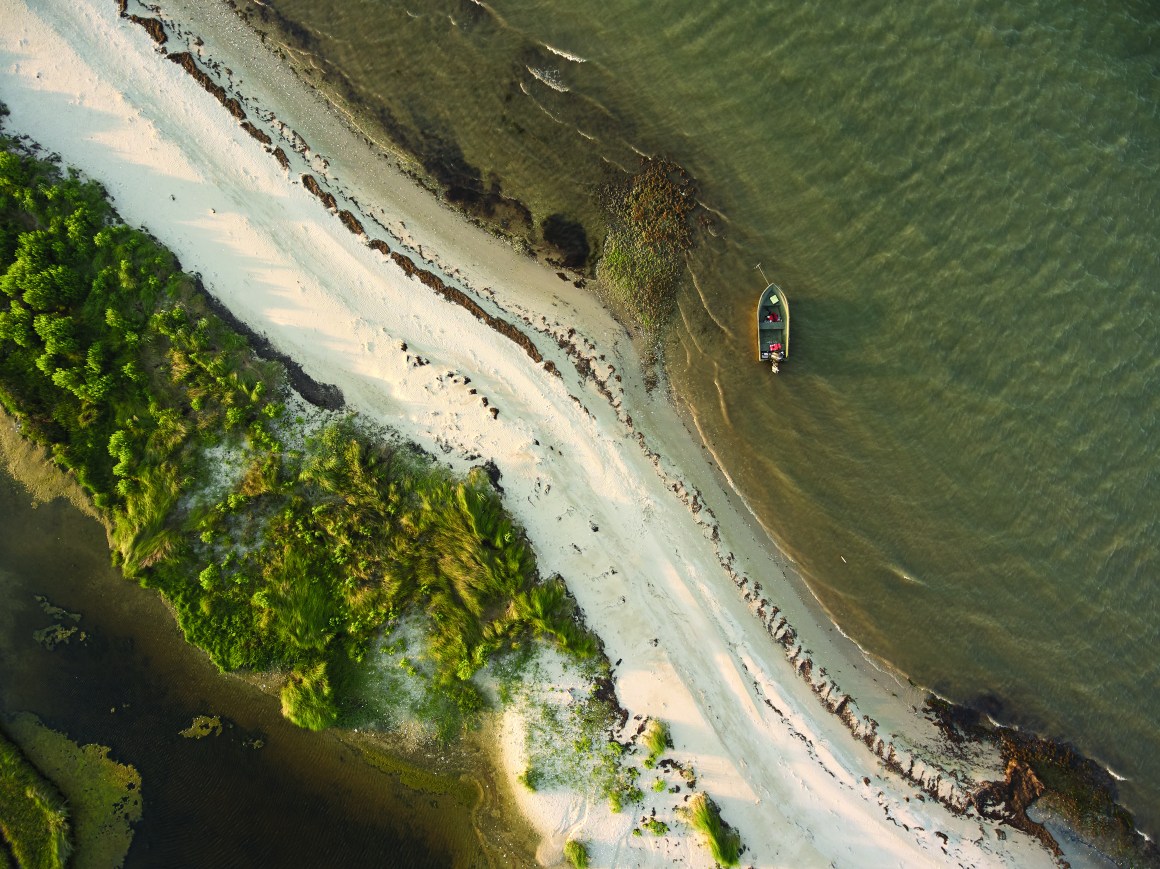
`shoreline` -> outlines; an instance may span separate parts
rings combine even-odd
[[[425,806],[418,825],[425,840],[437,841],[452,831],[459,841],[477,842],[470,854],[491,856],[487,866],[511,866],[511,853],[526,854],[522,865],[527,865],[534,848],[530,829],[499,828],[505,803],[495,800],[492,768],[481,748],[469,745],[461,755],[446,756],[435,747],[385,739],[359,730],[313,734],[292,726],[280,715],[276,674],[219,673],[202,650],[190,644],[178,630],[167,601],[153,591],[128,583],[109,569],[103,529],[93,516],[78,512],[75,500],[87,505],[86,494],[51,461],[42,455],[29,467],[5,476],[28,507],[17,507],[35,517],[44,513],[50,538],[61,534],[60,515],[69,514],[91,531],[86,535],[97,547],[62,538],[70,553],[83,552],[106,571],[90,580],[82,578],[81,588],[68,588],[78,578],[57,568],[53,578],[28,583],[40,595],[75,606],[90,637],[70,652],[58,651],[75,661],[106,655],[102,637],[140,634],[133,652],[158,666],[149,668],[159,683],[180,676],[189,691],[178,691],[174,702],[192,714],[218,715],[225,727],[210,750],[229,752],[240,744],[247,752],[270,751],[274,768],[290,763],[293,769],[340,769],[351,776],[340,780],[320,775],[317,788],[369,788],[386,795],[383,810],[416,799]],[[157,782],[157,750],[130,740],[106,742],[120,746],[114,753],[120,762],[145,764],[154,774],[146,780],[145,830],[137,830],[142,845],[167,832],[159,820],[174,806],[162,807],[151,802]],[[51,707],[17,705],[42,717],[49,708],[58,729],[85,744],[100,736],[93,723],[108,714],[107,704],[98,703],[70,718]],[[17,437],[10,417],[0,415],[0,453],[12,460],[11,445],[23,452],[28,442]],[[139,707],[149,722],[173,721],[169,705]],[[125,611],[160,616],[145,622],[117,621]],[[447,811],[460,813],[461,823],[450,826],[438,820]],[[175,739],[180,747],[183,733],[152,733],[155,740]],[[395,792],[376,775],[390,776],[403,786]],[[35,535],[37,528],[27,526],[28,515],[20,516],[21,528]],[[20,570],[34,578],[38,571],[23,561]],[[12,635],[5,639],[28,647],[28,638]],[[355,772],[351,759],[376,771]],[[131,729],[143,726],[130,714],[125,726]],[[469,856],[454,865],[475,865]],[[75,556],[61,560],[76,569]],[[17,689],[17,694],[28,703],[27,691]],[[439,801],[439,810],[427,804],[432,800]],[[25,671],[24,681],[35,678]]]
[[[384,150],[402,165],[409,165],[408,175],[433,195],[440,195],[440,182],[419,168],[428,155],[421,149],[413,153],[391,135],[389,127],[376,122],[375,98],[361,92],[339,67],[319,53],[313,35],[302,36],[302,43],[294,42],[302,28],[297,19],[261,4],[229,3],[236,18],[258,33],[264,43],[284,59],[302,84],[319,94],[332,111],[370,146]],[[811,619],[821,626],[833,625],[845,638],[839,642],[842,658],[868,664],[872,680],[884,690],[911,697],[910,708],[920,711],[927,696],[938,701],[973,704],[963,696],[957,701],[918,684],[902,668],[868,648],[836,622],[822,596],[815,591],[791,555],[779,545],[776,524],[767,527],[748,504],[740,487],[734,487],[710,452],[706,453],[720,489],[733,503],[733,512],[745,522],[782,570]],[[471,212],[470,206],[460,203],[457,209],[472,223],[526,250],[534,250],[546,269],[559,267],[545,251],[545,245],[536,241],[535,227],[522,235],[518,226],[513,232]],[[1017,732],[1028,727],[1044,734],[1049,728],[1021,713],[1026,711],[1013,704],[999,713],[986,704],[986,694],[981,694],[982,704],[967,707],[986,712],[995,727]],[[704,442],[688,409],[676,398],[671,402],[693,442]],[[1087,744],[1088,757],[1116,781],[1124,780],[1111,766],[1100,759],[1102,743]],[[594,244],[588,267],[579,276],[592,279],[600,244]],[[197,6],[205,0],[177,0],[177,5]],[[618,173],[631,174],[631,169],[611,160]],[[1054,740],[1074,751],[1065,733]],[[699,205],[711,214],[723,217],[707,203],[699,200]],[[521,201],[517,192],[515,201],[518,208],[532,203],[532,199]],[[506,196],[505,178],[499,177],[500,188]],[[562,54],[550,45],[544,45],[551,53]],[[634,148],[634,156],[645,157],[644,152]],[[584,62],[565,52],[560,56]],[[659,390],[667,389],[663,378]]]
[[[794,559],[780,547],[771,531],[766,528],[706,447],[693,419],[679,402],[669,402],[693,446],[686,454],[686,461],[681,466],[705,462],[711,478],[730,505],[733,515],[746,525],[760,548],[774,561],[790,583],[797,600],[804,608],[811,623],[838,631],[842,636],[837,642],[842,660],[868,666],[871,679],[887,693],[905,693],[912,700],[911,707],[916,710],[930,692],[912,682],[905,673],[869,651],[843,630],[797,568]],[[315,81],[296,68],[288,56],[304,50],[276,41],[276,29],[298,26],[267,6],[261,10],[263,24],[274,26],[271,30],[260,29],[252,19],[254,10],[244,10],[231,0],[225,0],[231,11],[219,10],[226,20],[240,23],[257,35],[261,44],[285,64],[298,83],[317,97],[319,105],[379,156],[393,164],[394,168],[433,197],[440,207],[487,233],[524,250],[531,257],[532,242],[517,232],[513,234],[487,220],[455,208],[439,197],[438,180],[424,177],[420,158],[404,150],[396,142],[378,140],[365,128],[376,123],[358,114],[358,109],[368,113],[371,109],[363,103],[351,104],[359,99],[353,92],[350,82],[342,80],[341,85],[324,90],[322,77]],[[591,381],[614,407],[618,400],[608,389],[608,382],[616,377],[614,368],[602,379],[595,371],[597,360],[559,342],[560,346],[582,367],[588,365]],[[581,289],[593,277],[589,266],[569,274],[558,270],[567,267],[539,256],[541,268],[555,272],[557,277]],[[167,0],[166,9],[184,10],[187,17],[191,9],[203,14],[215,5],[211,0]],[[154,18],[129,16],[132,21],[145,29],[156,42],[164,27],[158,28]],[[425,263],[449,274],[459,273],[452,262],[433,251],[434,256]],[[296,152],[309,161],[310,150],[305,141],[287,124]],[[261,142],[270,145],[269,137],[255,133],[249,121],[241,121],[242,127]],[[278,147],[267,148],[289,172],[289,165]],[[311,191],[326,204],[328,193],[316,187]],[[353,233],[344,210],[337,214]],[[654,389],[661,395],[667,387],[663,381]],[[158,6],[148,8],[164,16],[168,14]],[[218,64],[219,74],[223,67],[232,76],[228,65]],[[698,444],[707,456],[695,455]],[[322,165],[329,167],[330,158],[322,157]],[[389,233],[391,229],[375,220],[380,228]],[[525,317],[524,324],[537,328]],[[172,20],[166,17],[166,23],[172,26]],[[633,340],[626,329],[629,344]],[[382,242],[371,241],[373,247]]]
[[[601,513],[602,520],[605,513],[597,503],[584,503],[590,492],[586,486],[576,484],[585,478],[580,468],[592,467],[583,462],[564,463],[562,448],[584,450],[583,441],[586,435],[598,437],[602,429],[617,432],[611,441],[604,443],[600,451],[592,450],[592,456],[601,455],[636,475],[632,482],[639,484],[636,501],[630,508],[641,509],[651,508],[675,524],[680,520],[682,535],[674,533],[665,537],[667,543],[689,544],[689,550],[698,550],[697,562],[693,567],[695,576],[676,582],[671,577],[665,591],[683,592],[688,598],[686,606],[717,608],[710,618],[703,619],[702,623],[707,629],[727,638],[722,648],[732,646],[735,655],[739,647],[744,652],[737,660],[740,666],[734,666],[728,671],[714,674],[735,679],[729,690],[715,697],[720,698],[734,697],[752,705],[754,698],[742,680],[755,674],[754,691],[759,681],[767,692],[765,699],[771,709],[775,708],[773,697],[777,700],[777,712],[782,720],[771,723],[780,727],[789,724],[792,734],[785,737],[784,745],[792,745],[800,739],[804,740],[803,733],[818,734],[818,742],[809,746],[814,751],[806,751],[804,761],[822,768],[823,778],[815,784],[825,784],[825,773],[837,781],[839,773],[849,782],[857,779],[849,773],[851,769],[868,772],[878,778],[879,768],[877,761],[856,753],[860,748],[856,745],[849,747],[840,741],[848,736],[838,736],[832,721],[817,718],[810,694],[814,693],[829,701],[835,689],[824,687],[819,691],[815,683],[808,681],[814,668],[813,657],[824,663],[835,674],[830,684],[836,683],[856,696],[860,709],[870,709],[882,687],[861,690],[857,687],[865,682],[866,675],[861,672],[858,661],[844,661],[838,647],[842,642],[828,639],[827,634],[837,629],[827,625],[810,612],[808,601],[794,600],[794,592],[785,581],[785,576],[775,576],[769,584],[779,583],[784,586],[777,592],[779,610],[767,617],[769,602],[763,599],[759,591],[755,591],[748,578],[757,572],[775,570],[776,561],[770,563],[768,543],[763,544],[753,532],[752,527],[746,527],[736,521],[745,512],[732,505],[721,506],[721,495],[728,505],[729,493],[727,489],[717,493],[710,466],[699,466],[704,460],[698,453],[697,445],[685,436],[683,426],[679,441],[673,438],[671,425],[675,415],[664,399],[651,396],[643,389],[640,371],[622,345],[623,336],[592,299],[561,298],[551,281],[556,280],[548,270],[538,264],[525,262],[526,274],[506,284],[503,291],[489,290],[487,286],[501,283],[495,277],[506,278],[506,271],[518,256],[505,247],[507,253],[502,258],[498,252],[502,245],[493,238],[474,239],[465,247],[460,240],[475,229],[469,229],[467,222],[446,208],[421,207],[421,215],[417,220],[408,213],[406,221],[397,214],[393,218],[382,210],[382,199],[367,196],[368,201],[379,203],[380,214],[362,214],[369,221],[373,220],[393,235],[398,229],[398,236],[393,239],[405,247],[413,232],[407,225],[414,226],[417,257],[426,264],[421,268],[436,267],[470,292],[474,286],[478,304],[486,304],[499,312],[490,316],[502,316],[503,311],[514,313],[532,328],[539,341],[546,343],[549,337],[555,335],[558,343],[555,350],[545,345],[542,353],[557,370],[547,372],[549,378],[533,377],[526,372],[527,355],[521,360],[508,358],[496,360],[495,355],[505,355],[492,346],[497,343],[494,337],[471,335],[471,348],[466,355],[457,355],[453,338],[478,331],[478,325],[473,325],[469,318],[450,314],[435,306],[439,316],[455,318],[456,336],[436,335],[433,341],[430,336],[415,349],[407,348],[399,350],[396,356],[404,355],[405,359],[396,358],[391,372],[384,371],[373,360],[382,349],[366,345],[360,352],[344,345],[345,334],[342,329],[331,328],[325,335],[326,339],[345,353],[347,359],[356,360],[358,365],[367,367],[355,370],[355,377],[334,368],[334,360],[326,358],[327,354],[316,349],[310,340],[302,337],[307,331],[302,320],[294,321],[284,315],[288,312],[302,316],[316,314],[309,304],[299,303],[296,309],[286,299],[292,291],[288,283],[294,279],[292,274],[284,278],[280,284],[274,283],[272,296],[268,288],[265,302],[257,302],[239,297],[240,288],[223,286],[223,272],[208,279],[206,283],[220,294],[227,294],[222,302],[233,310],[241,309],[237,316],[251,328],[262,334],[268,329],[276,334],[271,343],[297,360],[304,356],[302,363],[307,372],[328,381],[324,374],[338,370],[341,376],[350,381],[339,386],[349,396],[351,405],[365,412],[380,414],[389,424],[392,420],[393,405],[377,396],[373,386],[375,381],[388,383],[395,399],[402,399],[409,414],[410,434],[417,432],[422,443],[439,448],[445,445],[449,448],[444,451],[452,465],[466,463],[470,454],[478,452],[489,459],[499,453],[506,458],[498,464],[505,474],[505,485],[526,498],[532,505],[531,510],[519,504],[513,504],[520,519],[526,524],[539,553],[542,547],[546,550],[542,555],[545,573],[555,568],[564,574],[572,588],[577,569],[596,571],[599,566],[591,557],[584,559],[584,554],[577,545],[575,555],[564,544],[544,545],[556,535],[562,536],[570,543],[598,533],[595,526],[611,527],[611,521],[596,522],[592,517],[575,517],[577,504],[584,507],[592,513]],[[604,594],[598,587],[584,589],[578,595],[593,627],[603,636],[602,622],[612,621],[609,657],[631,661],[618,679],[622,696],[629,707],[645,709],[666,708],[667,700],[658,694],[655,687],[648,684],[648,677],[656,671],[648,666],[649,661],[668,671],[670,680],[683,681],[677,674],[680,662],[691,663],[687,650],[674,649],[662,658],[649,651],[647,641],[626,634],[626,624],[624,620],[617,622],[608,613],[616,607],[616,596]],[[472,378],[488,384],[490,394],[497,397],[489,401],[484,395],[483,408],[479,407],[480,402],[461,394],[449,395],[453,390],[444,384],[442,376],[433,378],[441,385],[434,385],[431,378],[423,379],[422,370],[432,358],[440,358],[440,367],[445,367],[443,361],[447,359],[474,364],[484,369],[495,369],[497,373],[486,371],[481,377],[472,368]],[[320,215],[311,225],[333,252],[342,258],[344,264],[352,262],[348,276],[372,281],[366,275],[374,272],[360,272],[359,269],[375,269],[369,250],[365,255],[352,246],[359,241],[349,230],[351,226],[339,227],[330,215]],[[508,412],[507,407],[521,407],[519,390],[504,381],[510,377],[536,395],[547,396],[558,414],[562,408],[569,412],[561,418],[587,430],[580,432],[579,439],[565,427],[541,419],[541,428],[521,424],[520,414]],[[174,214],[157,213],[166,211],[165,202],[149,201],[154,198],[144,191],[133,189],[133,184],[122,176],[115,194],[117,206],[129,221],[136,222],[141,219],[140,215],[152,211],[152,221],[144,221],[149,228],[158,231],[167,218],[174,221]],[[753,842],[753,852],[759,860],[770,859],[770,849],[782,859],[786,856],[777,849],[776,841],[762,841],[749,817],[760,819],[764,813],[757,811],[743,812],[743,801],[735,798],[722,801],[726,818],[732,821],[745,813],[747,822],[739,824],[747,843]],[[939,850],[945,849],[945,845],[931,833],[927,834],[925,846],[919,843],[917,852],[891,841],[882,831],[886,825],[883,821],[872,822],[867,818],[861,818],[867,829],[876,830],[877,845],[884,848],[884,853],[913,853],[925,855],[926,859],[934,859]],[[538,498],[544,482],[550,475],[558,489],[567,487],[570,491],[565,499],[550,501],[554,509],[564,510],[556,521],[561,522],[568,518],[566,525],[569,531],[561,535],[550,523],[536,520],[537,501],[548,501],[548,492]],[[197,256],[205,257],[209,242],[206,237],[215,235],[211,230],[203,233],[199,240],[178,238],[178,244],[164,235],[162,239],[184,262],[187,255],[181,244],[194,249],[193,269],[198,267]],[[347,328],[346,324],[362,338],[368,338],[374,331],[364,317],[351,319],[343,314],[349,307],[342,305],[323,310],[336,326],[343,320],[343,329]],[[750,713],[748,722],[744,716],[725,725],[713,725],[701,709],[708,729],[716,733],[715,743],[725,743],[722,728],[732,736],[739,736],[733,730],[760,723],[764,727],[769,727],[771,722]],[[884,810],[887,820],[896,824],[895,819],[915,810],[910,804],[910,792],[903,787],[886,797],[889,807]],[[246,161],[258,157],[242,153],[248,147],[239,136],[242,131],[252,139],[258,139],[230,121],[230,125],[239,132],[237,137],[216,116],[206,114],[215,126],[224,126],[225,130],[215,130],[216,134],[232,141],[230,147]],[[738,773],[736,765],[732,771],[726,767],[710,769],[709,777],[721,784],[722,788],[708,787],[711,793],[733,790],[738,783],[747,781],[747,776]],[[732,574],[733,581],[746,597],[745,603],[739,600],[719,600],[715,592],[720,590],[719,579],[713,576],[722,565]],[[255,232],[246,223],[244,214],[240,217],[232,215],[225,240],[235,248],[243,247],[248,233]],[[557,322],[549,322],[544,309],[572,307],[572,314],[583,327],[580,333],[573,331],[574,327],[563,327]],[[872,726],[859,720],[853,730],[856,737],[869,738],[879,754],[887,751],[884,740],[877,736],[878,726]],[[340,153],[336,151],[307,152],[315,156],[310,160],[306,152],[298,155],[314,165],[320,161],[327,167],[318,174],[338,174],[346,159],[346,153],[342,161],[316,156],[320,153]],[[661,504],[655,500],[658,491],[656,482],[646,479],[650,472],[658,477],[666,491],[672,489],[680,506],[675,512],[672,504]],[[429,322],[431,304],[426,299],[409,307],[408,316],[416,323]],[[66,154],[66,161],[80,166],[93,177],[105,183],[105,177],[84,164],[85,142],[73,147],[81,159],[77,160]],[[184,180],[192,189],[180,188],[182,193],[204,203],[217,194],[213,191],[201,190],[199,199],[195,183],[188,178]],[[1015,848],[1011,841],[1000,847],[998,837],[991,837],[984,853],[1000,862],[1004,859],[998,851],[1002,848]],[[637,578],[644,578],[652,593],[643,598],[644,602],[662,606],[662,597],[652,589],[647,570],[638,567]],[[760,648],[755,638],[764,633],[771,633],[783,646],[783,650]],[[875,804],[874,796],[846,794],[854,798],[847,801],[845,807],[852,810],[859,805],[871,807]],[[536,456],[529,442],[535,440],[535,447],[540,447],[540,439],[533,434],[542,434],[545,430],[555,438],[556,444],[540,450]],[[957,845],[965,849],[975,844],[968,839],[969,831],[978,825],[960,824],[958,834],[961,838]],[[391,279],[409,293],[417,291],[406,290],[410,276],[398,260],[392,260],[404,277],[395,276]],[[823,855],[810,844],[811,850],[798,852],[797,856],[804,865]],[[264,194],[274,195],[278,186],[277,179],[262,178]],[[660,624],[670,628],[687,623],[680,613],[673,613],[667,621]],[[605,479],[603,491],[596,497],[614,495],[618,492],[616,482]],[[616,352],[617,366],[607,363],[597,351],[606,348]],[[702,519],[706,490],[716,506],[716,513],[711,506],[708,510],[711,520]],[[293,204],[295,216],[310,203],[309,196],[303,194]],[[677,560],[667,556],[662,566],[678,568],[685,559],[678,554]],[[511,427],[496,437],[487,427],[498,422],[500,426],[507,424]],[[621,405],[633,408],[637,417],[636,421],[625,411],[628,423],[626,430],[621,411]],[[556,475],[541,474],[533,470],[535,465],[549,464]],[[425,244],[433,244],[439,255],[429,261],[423,248]],[[408,334],[396,318],[390,324],[396,331],[392,337]],[[797,630],[801,630],[811,648],[807,649],[795,642]],[[686,729],[684,743],[696,742],[696,727]],[[581,368],[587,368],[591,376],[594,364],[601,372],[594,375],[596,382],[590,387],[591,377],[586,377]],[[155,137],[149,140],[152,146],[158,147],[166,141],[165,135],[157,135],[155,130]],[[336,185],[348,204],[358,208],[353,196],[343,191],[340,185]],[[151,165],[156,174],[164,176],[164,164],[159,161]],[[881,786],[888,791],[897,786],[893,783],[886,783],[890,776],[883,774]],[[516,299],[506,296],[513,284],[522,292]],[[14,126],[26,132],[25,117],[14,120]],[[623,375],[627,375],[628,383],[615,386],[608,385]],[[122,207],[128,200],[133,202],[133,215],[129,215]],[[607,512],[611,520],[624,519],[623,512]],[[819,814],[811,817],[815,827],[825,814],[815,807]],[[197,98],[187,92],[183,98],[191,105],[197,102]],[[1041,852],[1020,850],[1023,860]],[[833,706],[848,709],[850,705],[841,706],[842,700],[834,695]],[[267,152],[263,159],[269,164],[280,163]],[[257,173],[256,163],[246,163],[246,171]],[[449,262],[464,263],[463,271],[450,267]],[[793,614],[788,623],[795,627],[789,627],[783,622],[786,611]],[[752,612],[755,608],[761,623],[753,625]],[[173,236],[178,230],[166,224],[167,236]],[[812,831],[817,835],[825,836],[830,830],[823,828]],[[294,178],[299,172],[289,172],[289,185],[295,186]],[[791,667],[787,670],[778,658],[788,658]],[[199,219],[207,225],[214,223],[203,213]],[[694,712],[699,708],[695,701],[692,709],[681,708],[683,713]],[[451,431],[444,424],[449,416],[454,419]],[[802,826],[799,818],[796,823],[790,821],[788,829]],[[882,698],[882,708],[894,705],[888,699]],[[311,132],[311,138],[316,143],[321,140],[318,134]],[[937,794],[941,791],[941,781],[932,787]],[[133,35],[144,41],[147,34],[138,32]],[[798,679],[784,680],[784,675],[799,675]],[[287,304],[287,310],[281,310],[274,302]],[[34,90],[37,86],[25,79],[26,86]],[[686,526],[690,514],[693,518],[692,529]],[[750,746],[757,753],[756,743],[751,736]],[[613,583],[606,574],[596,578]],[[563,383],[551,386],[552,376]],[[619,580],[622,589],[631,592],[624,584],[626,580]],[[63,148],[63,142],[56,140],[51,144]],[[585,334],[596,335],[595,341],[589,341]],[[248,272],[243,269],[239,271],[243,275],[254,275],[253,271]],[[357,168],[346,177],[353,178],[357,176]],[[516,450],[512,450],[512,440],[518,441]],[[853,860],[855,852],[847,851],[847,856]],[[586,360],[584,366],[576,365],[579,359]],[[533,462],[526,459],[524,454],[532,454]],[[706,547],[713,550],[712,557],[705,552]],[[954,823],[943,823],[944,827],[954,827]],[[130,126],[134,125],[133,118],[138,116],[130,115]],[[535,327],[535,322],[541,322],[544,328]],[[698,544],[695,539],[698,535],[704,539]],[[286,185],[285,175],[282,175],[281,185]],[[167,68],[157,74],[168,75]],[[577,334],[583,342],[572,340]],[[312,207],[322,212],[315,201]],[[510,415],[518,418],[513,422],[509,422]],[[903,726],[890,721],[888,726]],[[284,114],[274,116],[281,122]],[[340,238],[339,233],[348,235],[345,240]],[[767,653],[771,650],[779,653],[771,656]],[[217,116],[225,113],[218,107]],[[294,353],[294,344],[298,345],[298,353]],[[372,370],[374,377],[364,376]],[[114,159],[106,156],[97,161]],[[382,326],[382,332],[388,332],[387,326]],[[867,815],[878,815],[872,809]],[[401,195],[405,199],[408,194],[404,190]],[[512,486],[513,477],[519,485]],[[589,527],[593,528],[590,534],[585,533]],[[817,774],[817,770],[812,768],[811,775]],[[497,266],[493,263],[497,260],[503,265]],[[854,787],[846,787],[846,791],[853,791]],[[178,87],[171,79],[168,84]],[[783,681],[789,681],[788,685],[778,684]],[[781,708],[789,709],[787,713],[782,713]],[[201,188],[207,187],[203,178]],[[432,404],[437,408],[434,412],[430,409]],[[740,570],[734,569],[733,565],[740,565]],[[579,411],[573,410],[570,405],[578,407]],[[277,223],[270,223],[270,227],[277,227]],[[726,518],[718,520],[718,513]],[[882,803],[878,801],[878,808],[882,810]],[[424,220],[435,225],[424,225]],[[567,340],[558,337],[567,334]],[[691,479],[695,480],[692,485],[687,482]],[[209,209],[216,216],[216,209]],[[641,460],[638,450],[645,457]],[[548,455],[549,451],[559,458]],[[515,494],[508,497],[514,501]],[[764,801],[759,794],[759,803]],[[264,266],[270,268],[273,262]],[[377,266],[381,272],[384,266]],[[776,625],[771,632],[770,625]],[[412,256],[408,261],[415,262]],[[877,681],[871,676],[872,683]],[[711,541],[711,546],[704,541]]]

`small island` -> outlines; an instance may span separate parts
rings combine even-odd
[[[5,220],[0,230],[0,399],[6,412],[89,496],[123,576],[163,595],[184,635],[224,671],[263,675],[288,719],[308,730],[409,727],[442,747],[471,734],[487,734],[505,795],[541,836],[537,862],[578,866],[921,864],[1054,865],[1055,855],[1036,826],[1015,826],[982,797],[1010,782],[1007,760],[992,743],[948,750],[946,720],[922,713],[923,692],[888,686],[789,578],[790,565],[760,537],[657,387],[654,351],[688,244],[693,183],[673,162],[647,159],[612,195],[599,296],[419,191],[411,169],[344,126],[249,33],[256,64],[304,102],[281,100],[276,89],[239,90],[202,37],[145,8],[86,0],[78,8],[54,2],[17,5],[2,45],[21,60],[0,75],[0,94],[11,111],[0,171]],[[357,153],[387,167],[367,177],[352,167]],[[88,130],[87,106],[101,106],[101,133]]]

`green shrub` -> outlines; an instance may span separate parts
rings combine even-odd
[[[589,856],[585,844],[578,840],[568,840],[564,847],[564,855],[574,869],[586,869],[589,865]]]
[[[667,834],[669,830],[668,824],[654,817],[644,823],[644,827],[650,831],[655,836],[661,836]]]

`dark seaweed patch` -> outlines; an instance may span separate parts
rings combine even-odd
[[[542,222],[541,230],[544,240],[560,254],[558,264],[567,268],[579,269],[585,266],[591,251],[586,231],[581,223],[559,213],[551,215]]]

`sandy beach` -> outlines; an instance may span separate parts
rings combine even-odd
[[[948,758],[935,727],[918,712],[922,694],[871,666],[807,596],[684,427],[660,390],[649,391],[627,335],[588,292],[467,221],[431,196],[284,68],[224,6],[208,2],[164,3],[167,42],[162,50],[144,28],[120,16],[114,0],[0,0],[0,98],[11,111],[5,127],[30,138],[105,186],[123,219],[156,235],[229,311],[319,381],[339,387],[350,410],[397,430],[459,470],[494,461],[507,507],[528,532],[544,575],[561,574],[613,663],[617,696],[631,718],[656,717],[670,724],[675,759],[696,769],[698,789],[710,794],[747,845],[741,863],[756,866],[1049,866],[1055,861],[1038,841],[965,810],[975,782],[1003,777],[994,757]],[[514,782],[521,769],[521,715],[514,709],[502,724],[507,773],[523,811],[542,833],[541,862],[558,865],[568,835],[588,841],[593,866],[713,865],[693,833],[673,822],[668,836],[631,836],[639,807],[617,815],[577,791],[530,792]],[[188,52],[236,99],[257,137],[166,53]],[[670,819],[688,791],[648,795],[644,809]],[[302,182],[306,174],[335,199],[333,211]],[[498,320],[516,328],[524,341],[496,330]]]

